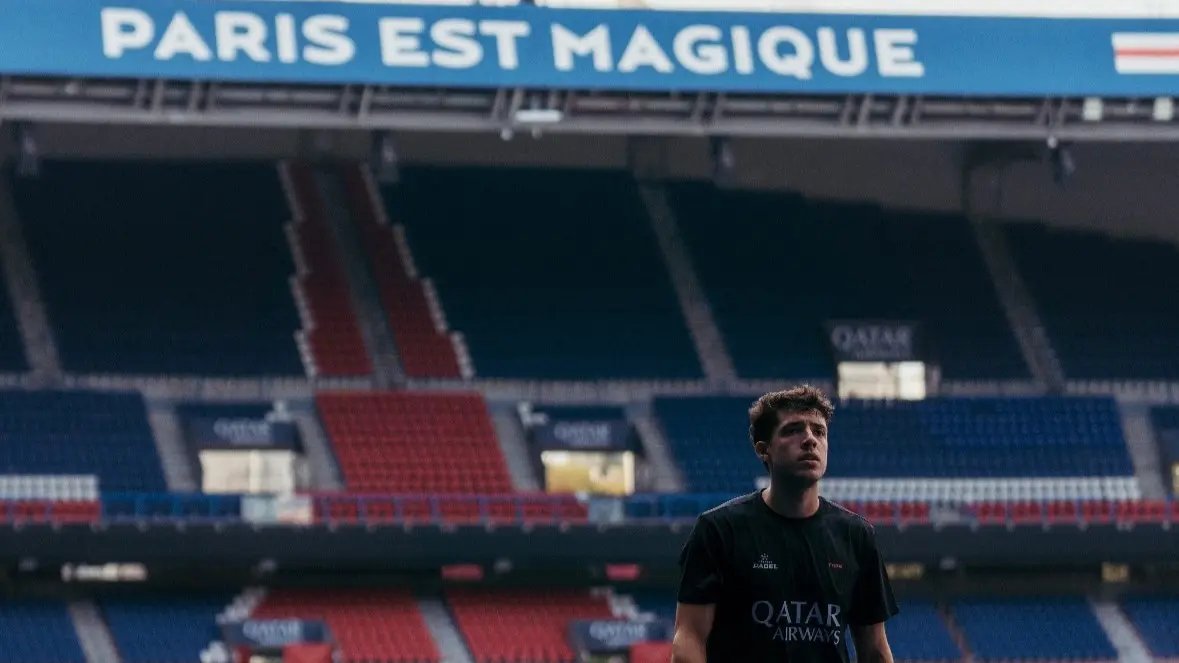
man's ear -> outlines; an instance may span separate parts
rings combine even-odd
[[[765,441],[759,441],[754,443],[755,454],[764,462],[768,462],[769,443]]]

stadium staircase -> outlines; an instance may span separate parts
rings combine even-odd
[[[315,184],[327,207],[327,223],[341,257],[360,326],[373,358],[374,377],[377,387],[386,387],[405,382],[403,363],[382,308],[378,289],[367,266],[364,249],[349,211],[348,196],[334,170],[318,165],[315,169]]]
[[[1158,444],[1148,404],[1119,402],[1120,417],[1129,453],[1144,499],[1163,499],[1170,492],[1163,483],[1163,473]]]
[[[171,403],[156,401],[148,404],[148,421],[159,457],[169,491],[173,492],[190,493],[199,492],[196,468],[194,467],[174,408]]]
[[[418,597],[417,602],[419,611],[440,653],[440,663],[475,663],[448,609],[443,601],[437,598]]]
[[[61,380],[62,369],[53,331],[44,306],[34,268],[31,261],[7,178],[0,177],[0,262],[2,266],[6,291],[20,338],[7,339],[4,345],[22,344],[23,350],[13,347],[4,351],[13,361],[6,361],[3,370],[23,371],[26,363],[36,376],[51,383]]]
[[[1096,600],[1091,602],[1093,612],[1105,633],[1118,653],[1118,663],[1152,663],[1153,659],[1150,652],[1132,624],[1116,602],[1104,600]]]
[[[679,467],[673,458],[669,444],[662,427],[654,415],[649,401],[630,405],[628,409],[628,417],[634,426],[646,453],[647,466],[651,468],[653,475],[652,480],[656,491],[671,493],[683,492],[684,481]]]
[[[718,384],[728,384],[737,379],[736,371],[695,270],[689,251],[679,232],[674,212],[668,200],[666,191],[661,185],[645,183],[640,185],[639,191],[645,206],[665,264],[706,377],[711,382]]]
[[[320,421],[316,415],[313,402],[305,405],[299,404],[291,409],[290,414],[297,428],[307,461],[310,467],[313,488],[320,491],[339,491],[344,487],[340,471],[331,445]]]
[[[130,663],[121,661],[119,654],[112,636],[96,605],[91,600],[73,600],[67,606],[69,614],[87,663]]]
[[[389,222],[368,168],[360,165],[347,167],[342,176],[349,210],[368,258],[367,262],[376,282],[381,302],[403,363],[405,374],[411,378],[469,378],[474,376],[474,368],[459,334],[450,331],[441,307],[428,280],[420,278],[401,227]]]
[[[1126,597],[1121,602],[1122,613],[1129,618],[1137,634],[1157,663],[1168,663],[1179,660],[1179,628],[1175,628],[1179,621],[1179,596],[1167,596],[1144,596]]]
[[[365,376],[372,373],[370,354],[371,343],[363,336],[356,312],[359,308],[351,300],[349,287],[332,241],[327,209],[310,167],[301,162],[282,162],[279,166],[280,177],[293,217],[286,230],[297,273],[292,278],[292,288],[299,310],[303,328],[299,333],[300,349],[308,375],[331,377]]]
[[[1021,276],[1000,225],[985,218],[974,217],[969,220],[977,243],[1005,314],[1033,376],[1041,385],[1058,391],[1064,388],[1065,374],[1036,308],[1036,304]]]
[[[521,422],[513,405],[490,405],[493,424],[500,449],[507,466],[515,490],[521,492],[533,492],[543,490],[542,482],[534,470],[532,451],[529,448]]]

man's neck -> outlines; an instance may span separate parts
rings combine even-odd
[[[773,511],[787,518],[806,518],[815,514],[819,508],[819,484],[815,483],[808,486],[799,486],[783,485],[772,480],[770,486],[762,492],[762,499]]]

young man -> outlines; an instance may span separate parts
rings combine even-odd
[[[673,643],[672,663],[849,663],[845,632],[850,629],[859,663],[894,663],[883,623],[899,612],[875,540],[873,527],[860,517],[820,497],[818,485],[827,468],[828,430],[834,407],[820,390],[807,386],[762,395],[749,410],[749,431],[754,450],[769,472],[770,487],[733,500],[700,515],[681,554],[681,577]]]

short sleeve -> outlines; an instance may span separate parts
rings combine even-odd
[[[898,608],[882,557],[876,543],[874,530],[869,526],[862,541],[859,553],[859,576],[856,581],[852,604],[848,619],[849,625],[864,626],[884,622],[899,613]]]
[[[714,524],[700,516],[694,526],[681,552],[680,559],[681,578],[678,593],[678,602],[688,604],[715,604],[719,602],[723,583],[723,576],[721,562],[723,558],[723,548],[719,533]]]

